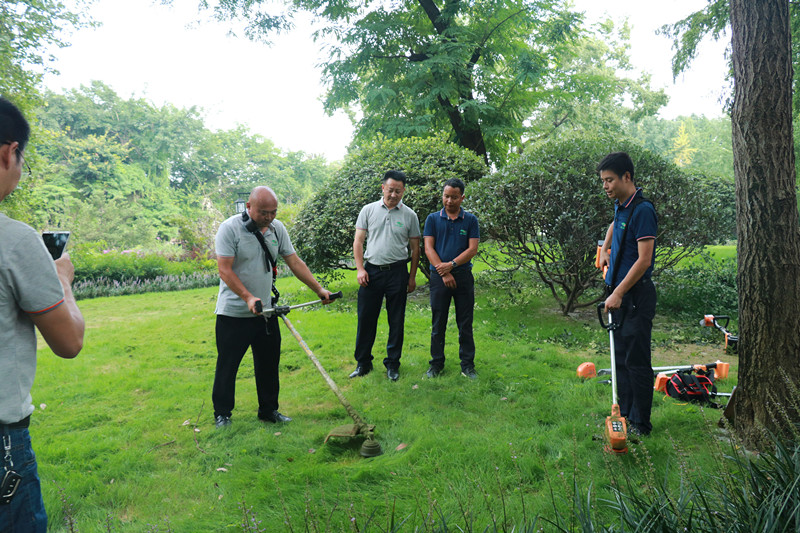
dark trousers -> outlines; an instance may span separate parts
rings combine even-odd
[[[447,288],[436,270],[431,272],[430,283],[430,302],[432,314],[431,346],[430,351],[431,355],[430,366],[439,369],[443,368],[445,361],[444,349],[445,345],[445,336],[451,299],[454,303],[456,319],[459,335],[459,354],[462,371],[474,367],[475,346],[473,336],[474,288],[474,279],[470,269],[452,272],[458,286],[454,289]]]
[[[235,385],[237,373],[243,357],[249,346],[252,350],[259,413],[269,414],[278,409],[279,383],[278,366],[279,368],[281,338],[277,317],[272,317],[266,322],[262,317],[240,318],[218,315],[216,323],[216,339],[218,355],[212,395],[215,416],[231,416],[235,401]]]
[[[404,341],[404,324],[409,276],[405,262],[399,262],[384,270],[368,263],[364,266],[369,276],[369,284],[365,287],[360,287],[358,293],[358,322],[355,351],[354,356],[358,365],[364,368],[372,368],[372,349],[376,337],[378,317],[385,297],[389,333],[386,348],[387,357],[382,361],[387,369],[398,369]]]
[[[28,428],[12,429],[0,425],[0,434],[4,435],[11,444],[11,459],[13,463],[13,470],[19,474],[22,478],[16,493],[9,504],[0,505],[0,533],[45,533],[47,526],[47,517],[42,498],[40,479],[38,475],[36,458],[32,446]],[[5,452],[0,445],[0,465],[3,465]],[[0,466],[0,476],[5,476],[5,470]]]
[[[621,415],[627,418],[629,423],[645,432],[652,431],[652,425],[650,420],[653,396],[654,378],[651,359],[651,342],[652,322],[655,315],[657,296],[652,280],[645,279],[636,284],[623,298],[622,305],[625,309],[622,327],[614,332],[615,353],[619,402]],[[620,310],[612,314],[614,321],[619,320]]]

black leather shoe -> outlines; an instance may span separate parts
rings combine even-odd
[[[349,373],[349,378],[363,377],[364,376],[370,373],[372,369],[372,367],[365,367],[361,365],[357,366],[356,370],[350,374]]]
[[[443,368],[438,368],[431,366],[427,371],[425,375],[428,378],[434,378],[438,376],[443,372]]]
[[[399,378],[399,373],[397,369],[387,369],[387,377],[392,381],[397,381]]]
[[[273,423],[287,423],[292,421],[293,419],[280,413],[277,410],[267,414],[259,414],[259,419],[265,421]]]
[[[629,424],[627,430],[628,435],[636,437],[648,436],[651,432],[634,424]]]
[[[466,377],[473,380],[477,379],[478,376],[473,367],[471,367],[466,369],[462,369],[462,376]]]
[[[218,429],[230,426],[232,423],[231,418],[232,417],[219,415],[215,419],[215,427]]]

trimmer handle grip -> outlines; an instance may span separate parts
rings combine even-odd
[[[331,293],[329,297],[330,300],[333,300],[341,298],[343,295],[342,291],[339,291],[335,293]]]
[[[601,327],[609,331],[613,331],[619,329],[622,325],[624,321],[625,315],[625,307],[621,307],[619,315],[619,322],[614,322],[609,319],[608,323],[604,322],[603,315],[605,308],[605,302],[600,302],[597,306],[597,311],[598,317]]]
[[[263,311],[262,301],[261,300],[257,300],[255,303],[255,309],[258,314],[261,314]]]

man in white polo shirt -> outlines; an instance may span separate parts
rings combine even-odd
[[[390,380],[395,381],[399,378],[399,369],[404,337],[404,323],[407,294],[414,291],[416,287],[415,278],[420,256],[420,227],[418,218],[412,209],[401,202],[405,190],[406,174],[397,170],[389,170],[384,176],[382,182],[382,199],[364,206],[358,216],[353,248],[359,286],[358,299],[358,324],[355,350],[356,370],[349,375],[351,379],[369,374],[373,367],[371,351],[375,341],[378,317],[385,297],[389,332],[386,349],[387,355],[383,362]],[[408,265],[410,249],[410,270]]]

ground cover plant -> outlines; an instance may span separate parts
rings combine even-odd
[[[449,328],[446,372],[434,381],[422,377],[427,368],[430,319],[425,288],[414,294],[409,303],[400,381],[391,384],[380,371],[350,382],[355,326],[355,279],[348,274],[335,289],[344,291],[344,298],[332,305],[291,312],[289,318],[355,408],[375,429],[385,454],[366,460],[357,455],[361,442],[335,438],[323,445],[327,431],[351,420],[290,334],[283,328],[281,411],[295,418],[289,425],[265,425],[257,420],[252,364],[246,356],[239,373],[233,426],[227,431],[214,430],[210,393],[215,364],[214,327],[215,288],[92,299],[80,302],[88,323],[84,352],[74,361],[59,360],[42,347],[33,397],[37,408],[31,427],[53,531],[443,531],[580,530],[587,512],[598,525],[618,522],[617,513],[605,504],[626,481],[637,492],[658,481],[678,490],[683,472],[719,449],[718,413],[655,397],[654,434],[642,442],[632,442],[627,456],[609,456],[602,451],[601,426],[610,409],[610,389],[594,380],[583,382],[575,377],[576,366],[586,360],[608,367],[607,337],[591,311],[563,318],[543,287],[527,285],[512,299],[490,282],[491,272],[480,273],[475,323],[479,380],[469,381],[458,372],[455,328]],[[660,318],[655,334],[656,364],[722,359],[733,363],[727,390],[735,383],[735,357],[723,355],[718,345],[673,343],[676,324]],[[278,280],[285,304],[315,299],[309,291],[290,277]],[[375,351],[379,357],[387,333],[382,319]]]

